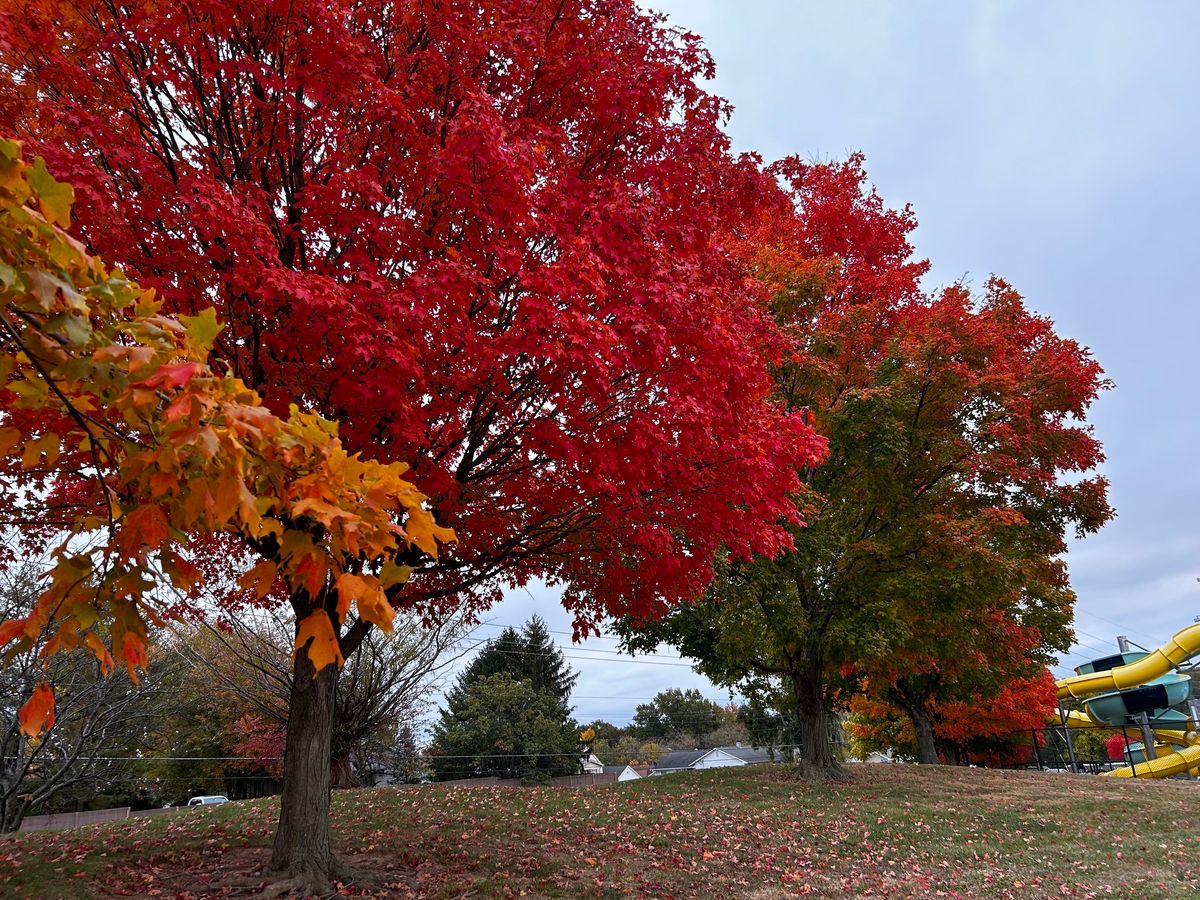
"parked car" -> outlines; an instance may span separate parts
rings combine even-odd
[[[200,795],[191,798],[187,804],[189,807],[209,805],[217,805],[229,802],[227,797],[222,795]]]

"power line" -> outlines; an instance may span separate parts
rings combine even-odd
[[[1108,646],[1112,646],[1115,642],[1114,640],[1101,637],[1076,627],[1075,630],[1076,634],[1081,634],[1087,637],[1100,642]],[[1083,644],[1087,642],[1079,642]]]
[[[506,629],[510,628],[519,633],[524,625],[488,622],[478,623],[482,627]],[[585,640],[597,640],[620,641],[622,638],[604,635],[589,635]],[[550,629],[545,629],[548,633],[572,637],[574,637],[574,633],[562,630]]]
[[[552,644],[556,650],[564,652],[580,652],[610,654],[620,656],[634,656],[634,654],[627,654],[623,651],[600,648],[591,648],[573,645]],[[470,649],[481,646],[488,645],[498,649],[502,645],[500,641],[496,640],[483,639],[475,642]],[[676,654],[665,654],[656,653],[642,655],[647,657],[652,656],[665,659],[683,659],[687,658]],[[519,652],[529,654],[553,655],[539,651],[506,651],[510,652]]]
[[[1088,610],[1084,610],[1076,609],[1076,613],[1082,613],[1105,622],[1118,628],[1124,633],[1129,633],[1136,634],[1159,645],[1166,643],[1160,638],[1152,637],[1148,633],[1135,629],[1130,628],[1123,624]]]
[[[612,658],[601,659],[594,656],[580,656],[565,652],[566,649],[578,650],[584,648],[563,648],[558,645],[554,645],[556,649],[550,652],[544,651],[506,650],[498,648],[495,642],[487,641],[480,641],[475,647],[491,644],[490,652],[499,653],[509,655],[550,657],[560,655],[566,659],[589,660],[594,662],[642,664],[693,668],[693,663],[685,662],[668,662],[657,659],[629,657],[618,651],[590,650],[589,652],[615,654]],[[677,659],[682,660],[687,658],[680,656],[663,656],[667,659]]]
[[[571,700],[601,700],[624,701],[653,701],[658,699],[658,697],[607,696],[594,696],[572,695]],[[702,697],[706,701],[723,705],[729,703],[731,698],[727,696],[719,698]],[[745,699],[741,694],[733,694],[731,699]]]
[[[567,659],[586,660],[594,662],[637,664],[692,668],[694,664],[683,662],[675,663],[652,659],[628,658],[621,656],[610,659],[599,659],[595,657],[579,656],[563,653],[563,658]],[[493,652],[509,655],[534,656],[548,656],[552,654],[529,651],[513,651],[493,649]]]

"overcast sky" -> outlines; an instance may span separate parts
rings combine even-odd
[[[769,160],[792,154],[822,160],[864,151],[872,180],[890,205],[912,204],[921,224],[915,236],[917,253],[932,260],[931,289],[964,276],[978,286],[994,271],[1012,282],[1034,308],[1091,349],[1117,386],[1099,402],[1091,418],[1106,449],[1116,521],[1071,549],[1068,562],[1077,591],[1077,645],[1056,673],[1112,649],[1118,632],[1149,647],[1200,616],[1200,510],[1198,336],[1200,166],[1200,52],[1200,3],[1179,2],[799,2],[795,0],[654,0],[674,24],[702,35],[719,69],[712,88],[736,107],[729,129],[739,150],[756,150]],[[664,688],[698,686],[715,699],[727,698],[675,658],[633,661],[606,652],[614,642],[591,640],[566,651],[580,676],[574,695],[577,719],[628,722],[638,702]],[[514,593],[491,612],[493,622],[519,624],[536,610],[569,648],[570,624],[552,592],[536,586]],[[499,628],[483,627],[479,637],[495,636]]]

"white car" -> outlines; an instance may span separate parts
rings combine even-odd
[[[228,798],[222,795],[199,795],[191,798],[188,803],[188,807],[212,805],[217,805],[229,802]]]

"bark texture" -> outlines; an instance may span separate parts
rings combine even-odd
[[[284,774],[280,813],[269,869],[297,880],[297,887],[304,891],[327,892],[337,867],[330,844],[329,819],[331,780],[330,754],[335,692],[339,670],[331,664],[315,674],[306,652],[299,652],[294,665],[284,764]]]
[[[845,780],[846,774],[835,754],[829,738],[822,680],[823,663],[815,661],[792,676],[793,695],[795,704],[795,730],[800,752],[798,770],[802,777],[817,780]]]
[[[916,735],[918,754],[918,761],[922,764],[939,764],[940,760],[932,722],[927,710],[921,707],[916,707],[908,713]]]

